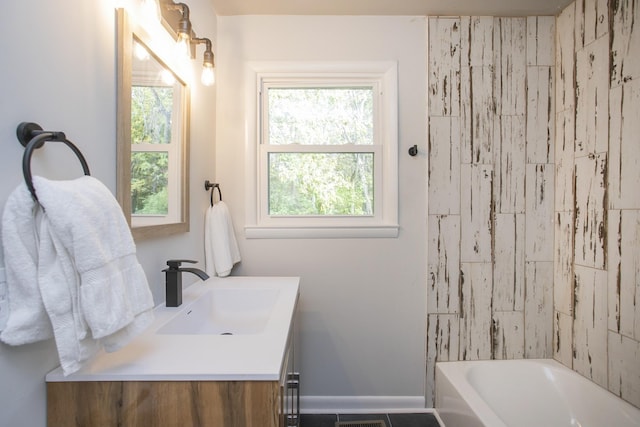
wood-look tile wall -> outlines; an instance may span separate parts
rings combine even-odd
[[[433,396],[435,362],[453,360],[552,357],[640,408],[640,142],[640,0],[576,0],[557,17],[502,18],[484,17],[430,18],[429,23],[429,213],[427,396],[429,403]]]
[[[567,7],[557,19],[556,70],[556,168],[554,270],[554,358],[640,408],[640,87],[640,1],[629,0],[578,0]]]
[[[453,17],[429,19],[429,197],[427,402],[433,398],[435,361],[455,360],[531,358],[552,357],[553,326],[554,218],[554,131],[555,17],[507,18],[481,17]]]

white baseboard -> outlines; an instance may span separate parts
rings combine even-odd
[[[312,414],[355,413],[391,413],[410,412],[414,413],[425,412],[433,412],[433,409],[425,408],[425,400],[424,396],[300,396],[300,405],[301,413]]]

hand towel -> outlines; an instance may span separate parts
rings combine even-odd
[[[0,340],[11,345],[21,345],[48,339],[53,337],[52,327],[41,297],[38,285],[38,257],[40,210],[39,206],[34,202],[25,184],[21,183],[9,196],[5,205],[2,221],[2,237],[9,309],[9,314],[5,327],[0,335]]]
[[[220,201],[207,209],[205,216],[205,271],[211,276],[216,276],[225,277],[229,275],[234,265],[242,260],[240,255],[230,214],[227,205],[222,201]]]

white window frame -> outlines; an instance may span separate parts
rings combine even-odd
[[[246,105],[249,117],[246,135],[247,204],[245,233],[247,238],[320,238],[397,237],[399,228],[398,221],[398,111],[397,61],[372,61],[367,62],[250,62],[247,67]],[[270,152],[374,152],[374,216],[272,216],[268,214],[268,156]],[[374,145],[333,145],[324,147],[299,145],[295,147],[263,144],[264,140],[261,112],[263,107],[262,92],[263,88],[270,85],[299,86],[319,82],[355,86],[373,86],[378,92],[374,99]]]

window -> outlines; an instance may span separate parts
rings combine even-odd
[[[321,72],[313,70],[313,64],[289,65],[280,71],[255,70],[257,114],[255,168],[255,211],[251,213],[246,231],[249,237],[397,237],[397,98],[396,63],[385,62],[360,64],[317,64]]]

